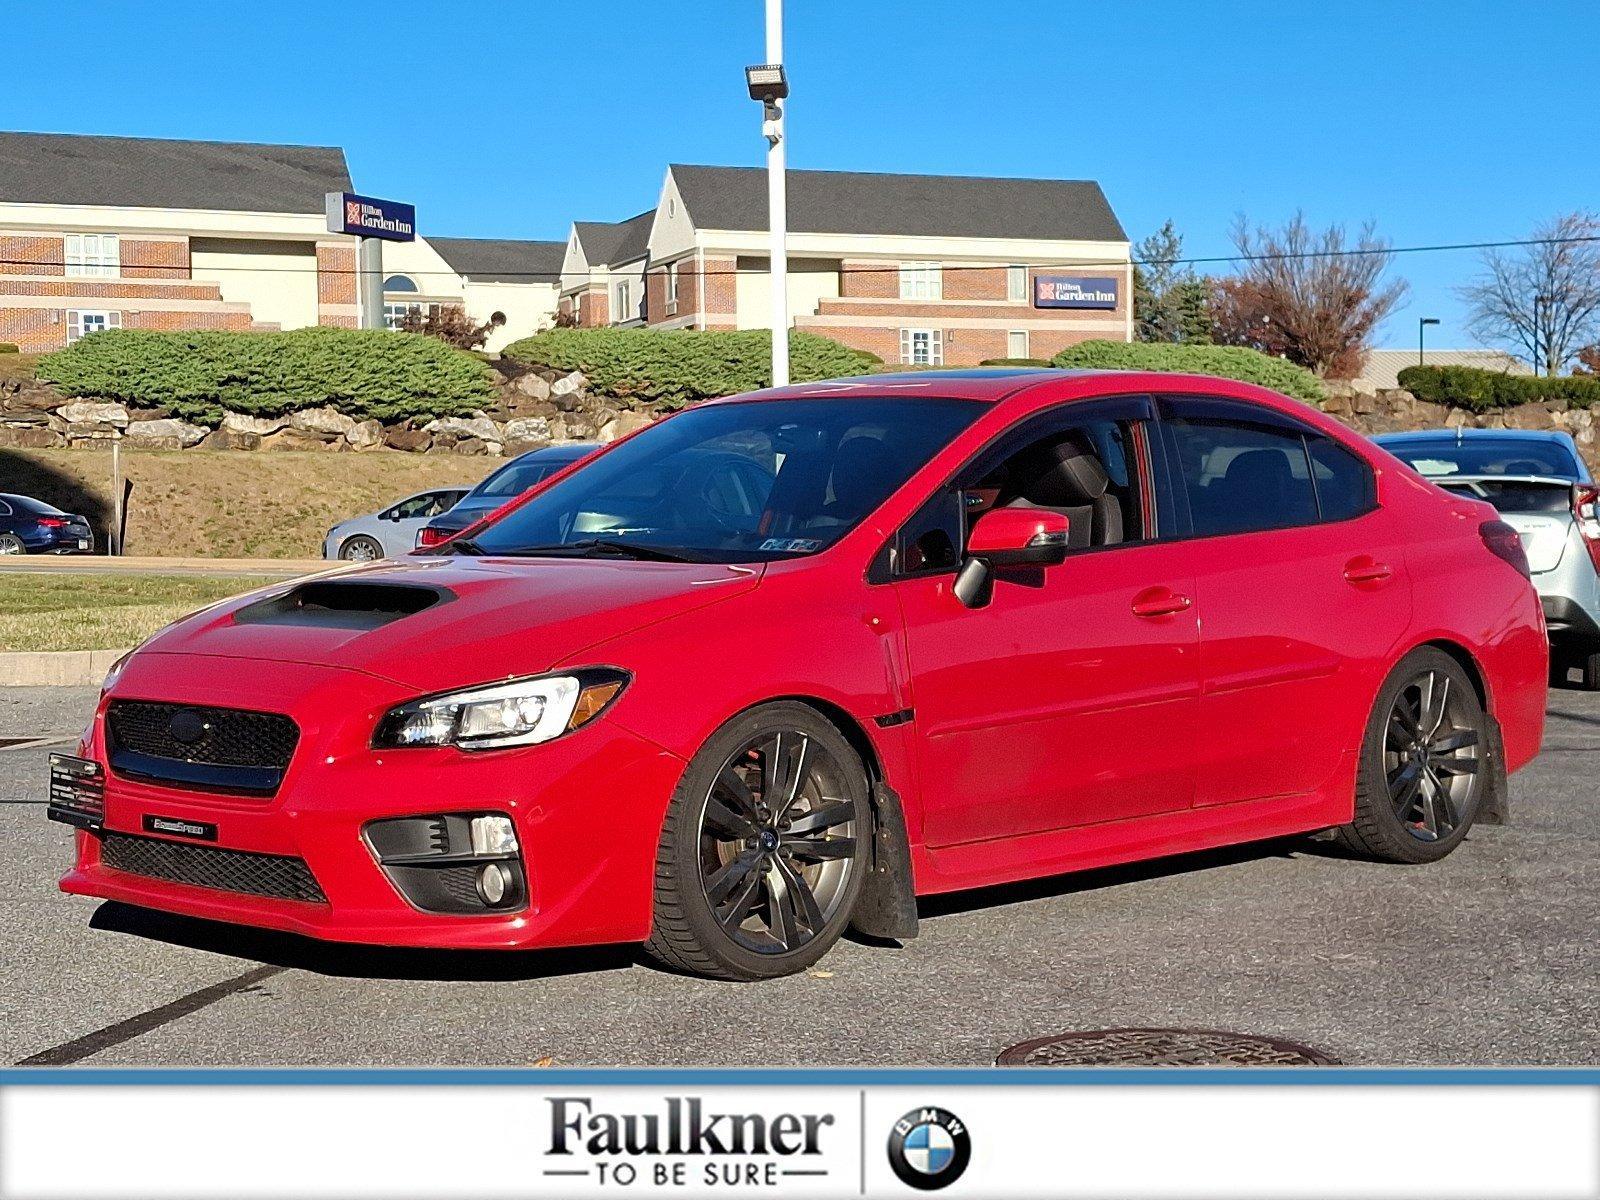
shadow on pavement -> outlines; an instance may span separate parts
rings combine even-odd
[[[174,915],[109,901],[97,908],[89,924],[96,930],[127,934],[169,944],[333,977],[458,982],[516,982],[618,969],[635,965],[637,954],[632,946],[609,946],[564,950],[530,951],[463,951],[378,947],[325,942],[301,936]]]

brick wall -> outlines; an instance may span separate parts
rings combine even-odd
[[[352,247],[317,245],[316,252],[318,279],[318,305],[354,305],[358,303],[356,272],[356,254]]]
[[[187,279],[190,274],[189,244],[187,239],[175,240],[144,240],[123,238],[120,245],[121,273],[126,278],[148,278]]]
[[[64,241],[60,235],[53,236],[17,235],[0,235],[0,275],[64,275]]]
[[[37,352],[59,348],[64,343],[65,335],[64,323],[51,324],[49,309],[10,309],[0,308],[0,341],[16,344],[23,352]]]

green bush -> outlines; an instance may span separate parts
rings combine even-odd
[[[1290,362],[1247,348],[1203,344],[1129,343],[1093,340],[1067,347],[1050,361],[1056,367],[1184,372],[1211,375],[1260,385],[1317,405],[1325,396],[1320,382],[1313,373]]]
[[[169,409],[175,415],[200,424],[218,424],[225,409],[256,416],[277,416],[326,404],[354,418],[392,420],[466,414],[484,405],[494,394],[491,374],[480,360],[430,337],[379,330],[349,330],[315,327],[282,332],[169,332],[113,330],[92,334],[41,360],[36,374],[69,396],[92,396]]]
[[[1537,377],[1459,366],[1410,366],[1398,373],[1399,385],[1421,400],[1476,412],[1484,412],[1512,407],[1526,403],[1559,400],[1580,408],[1600,404],[1600,376]]]
[[[982,367],[1048,367],[1052,365],[1046,360],[1026,357],[1018,358],[1003,357],[981,360],[978,365]]]
[[[657,402],[668,408],[678,408],[702,400],[766,387],[771,377],[771,334],[764,330],[712,331],[599,328],[588,329],[556,328],[512,343],[501,352],[505,357],[533,366],[582,371],[596,391],[611,396]],[[798,382],[867,374],[882,360],[822,337],[797,331],[790,334],[791,380]]]
[[[14,354],[19,353],[19,348],[17,344],[6,342],[0,342],[0,354]]]

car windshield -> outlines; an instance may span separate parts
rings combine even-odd
[[[1541,476],[1574,479],[1579,477],[1578,465],[1569,450],[1558,442],[1515,438],[1472,438],[1457,442],[1453,437],[1434,440],[1411,439],[1383,443],[1385,448],[1421,474],[1433,478],[1457,475]]]
[[[517,508],[458,549],[496,555],[584,554],[715,562],[758,562],[815,553],[842,537],[978,416],[985,406],[976,401],[896,397],[841,397],[813,400],[770,400],[711,405],[685,412],[639,434]]]

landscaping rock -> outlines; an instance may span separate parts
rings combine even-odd
[[[460,417],[446,417],[431,421],[422,428],[437,437],[471,438],[487,442],[501,440],[500,428],[491,420],[485,417],[464,418]]]
[[[427,451],[434,439],[429,432],[405,426],[396,426],[386,429],[384,435],[384,443],[393,449],[411,452]]]
[[[56,411],[57,415],[69,425],[101,425],[121,428],[128,426],[129,418],[126,406],[117,402],[106,402],[75,400],[60,406]]]
[[[462,455],[483,455],[488,453],[491,443],[483,439],[468,437],[456,441],[451,447],[451,452]],[[498,446],[499,442],[492,444]]]
[[[66,445],[66,439],[63,434],[44,425],[34,424],[30,425],[8,425],[0,426],[0,447],[26,449],[53,448]]]
[[[513,385],[515,391],[523,396],[537,400],[548,400],[552,393],[552,387],[549,381],[534,373],[530,372],[519,377]]]
[[[272,417],[258,417],[232,412],[225,412],[220,428],[263,436],[278,432],[289,424],[288,416]]]
[[[253,451],[259,449],[262,443],[262,435],[251,431],[232,429],[224,426],[210,432],[200,444],[200,448],[211,450],[234,450]]]
[[[599,439],[603,442],[609,442],[628,435],[655,423],[648,415],[632,411],[619,414],[599,429]]]
[[[374,449],[383,445],[385,441],[385,431],[382,423],[374,419],[369,419],[354,424],[344,435],[346,442],[358,450]]]
[[[337,440],[329,440],[315,433],[290,426],[263,438],[260,444],[260,449],[272,451],[309,451],[345,448],[346,444],[341,438]]]
[[[515,441],[534,441],[547,443],[551,436],[550,421],[542,417],[525,417],[514,419],[505,423],[502,431],[504,440],[508,443]]]
[[[165,418],[156,420],[134,421],[129,423],[124,434],[125,441],[131,448],[175,450],[199,444],[207,435],[207,429],[177,419]]]
[[[294,412],[289,419],[289,427],[304,432],[342,437],[357,423],[354,419],[330,407],[324,407]]]
[[[544,449],[554,443],[549,439],[509,439],[502,444],[504,456],[510,458],[535,450]]]

